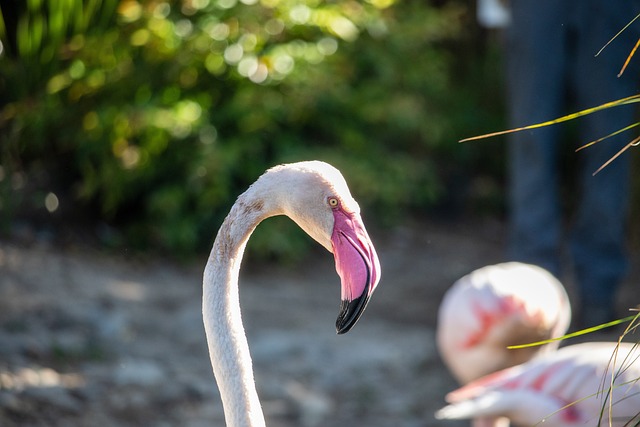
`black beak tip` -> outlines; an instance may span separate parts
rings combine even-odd
[[[369,300],[369,295],[366,293],[350,301],[346,300],[341,300],[340,311],[336,323],[336,330],[337,334],[344,334],[350,331],[357,322],[364,311]]]

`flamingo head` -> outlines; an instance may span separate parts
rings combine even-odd
[[[315,240],[334,255],[337,272],[341,279],[341,303],[336,328],[338,334],[346,333],[357,323],[380,279],[380,264],[377,254],[363,223],[358,205],[351,195],[345,180],[339,171],[329,164],[318,161],[310,161],[277,166],[269,170],[266,174],[279,174],[278,180],[283,184],[279,186],[280,190],[270,198],[274,205],[279,207],[279,212],[274,208],[275,214],[287,215]]]

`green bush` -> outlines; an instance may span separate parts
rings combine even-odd
[[[371,222],[386,226],[456,197],[451,194],[467,191],[469,179],[500,170],[500,153],[456,144],[456,139],[496,127],[501,105],[495,102],[499,78],[496,55],[488,55],[464,2],[409,1],[394,4],[393,0],[348,1],[222,0],[144,1],[31,1],[8,17],[3,4],[4,26],[0,26],[4,49],[0,67],[0,87],[6,95],[0,114],[2,209],[5,228],[21,214],[48,219],[42,196],[52,192],[59,199],[61,219],[88,217],[118,230],[116,244],[186,253],[207,248],[234,199],[270,165],[314,158],[331,162],[343,172]],[[262,255],[272,254],[269,243],[288,226],[278,222],[259,234],[251,247]],[[275,255],[301,253],[307,238],[295,233],[295,238]],[[53,3],[76,9],[76,18],[59,24]]]

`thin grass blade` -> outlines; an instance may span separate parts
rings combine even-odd
[[[622,68],[618,74],[617,77],[621,77],[628,65],[631,59],[635,53],[637,49],[640,44],[640,40],[639,38],[629,55],[625,61]]]
[[[637,137],[625,146],[608,160],[593,173],[593,177],[594,176],[610,164],[617,158],[627,150],[632,147],[637,145],[640,141],[640,137]]]
[[[597,143],[624,132],[634,128],[640,125],[640,122],[636,122],[624,128],[609,134],[603,137],[596,140],[590,142],[579,147],[575,150],[577,152],[596,144]]]
[[[597,52],[595,56],[597,57],[608,45],[612,43],[614,39],[615,39],[624,31],[634,22],[640,17],[640,14],[638,14],[615,35]]]
[[[522,127],[490,133],[478,136],[471,137],[460,140],[459,142],[467,142],[497,136],[513,133],[526,130],[530,130],[568,121],[606,109],[629,104],[640,102],[640,94],[636,94],[628,97],[605,103],[598,106],[579,111],[556,119]]]
[[[525,348],[543,345],[553,342],[559,341],[583,335],[590,333],[626,322],[630,322],[638,316],[637,314],[620,319],[588,328],[582,330],[567,334],[563,336],[546,340],[531,343],[516,345],[508,346],[507,349],[516,349]]]

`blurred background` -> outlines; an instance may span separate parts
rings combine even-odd
[[[502,66],[498,48],[499,36],[478,28],[473,1],[279,1],[235,0],[143,1],[89,0],[82,1],[2,0],[0,81],[1,111],[0,227],[4,236],[30,234],[59,239],[91,239],[100,245],[187,255],[208,248],[222,219],[237,196],[268,167],[283,162],[320,158],[341,169],[364,208],[368,221],[389,228],[409,218],[434,216],[502,216],[503,142],[458,145],[458,139],[502,128]],[[261,255],[295,255],[306,247],[307,238],[294,235],[287,245],[275,248],[267,242],[282,227],[277,223],[253,239],[252,250]]]
[[[458,427],[469,423],[435,421],[432,413],[444,404],[444,394],[457,387],[435,350],[434,329],[438,304],[449,285],[473,269],[504,260],[506,143],[502,137],[460,145],[457,140],[506,128],[500,32],[479,27],[473,0],[0,0],[0,426],[223,426],[223,414],[207,354],[200,309],[202,270],[216,232],[236,197],[266,169],[278,163],[315,159],[327,161],[341,170],[359,204],[382,263],[382,281],[361,322],[345,337],[336,337],[333,325],[338,306],[338,281],[331,257],[287,219],[273,218],[257,229],[250,242],[241,280],[243,316],[254,360],[257,384],[269,426]],[[638,289],[628,280],[620,291],[618,305],[624,309],[638,301]],[[631,225],[632,277],[638,273],[636,226]],[[567,150],[562,161],[567,174],[575,167],[576,154]],[[637,217],[640,199],[634,182],[631,217]]]

